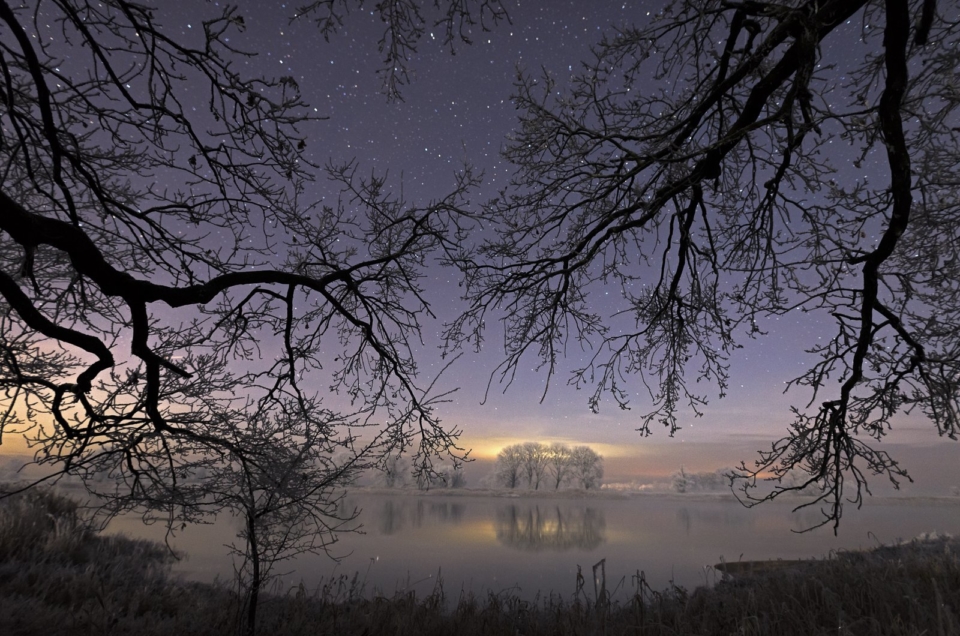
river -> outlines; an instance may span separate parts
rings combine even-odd
[[[585,582],[584,591],[593,596],[593,566],[603,561],[607,588],[618,595],[630,593],[640,570],[653,589],[661,589],[673,582],[689,589],[721,578],[711,567],[721,561],[820,558],[835,550],[862,549],[931,531],[960,532],[960,498],[869,499],[859,511],[848,505],[837,537],[829,527],[802,534],[794,532],[817,523],[819,511],[790,512],[799,500],[782,500],[747,509],[728,496],[664,495],[616,495],[604,492],[599,496],[511,496],[465,491],[435,491],[425,494],[366,491],[350,494],[344,503],[344,510],[360,509],[361,533],[344,533],[331,548],[332,557],[308,555],[278,566],[283,575],[281,587],[302,583],[311,590],[334,577],[357,575],[367,594],[391,594],[412,589],[421,595],[432,590],[440,576],[448,596],[464,591],[478,594],[510,592],[529,600],[553,593],[570,599],[578,585],[578,566]],[[173,569],[186,578],[203,581],[230,578],[234,569],[223,545],[235,537],[237,521],[225,516],[210,525],[189,527],[171,540],[173,547],[187,555]],[[145,527],[136,516],[114,521],[108,531],[155,539],[164,536],[161,526]]]

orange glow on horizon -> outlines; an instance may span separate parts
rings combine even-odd
[[[18,417],[21,423],[17,424],[7,424],[0,439],[0,457],[9,456],[28,456],[33,457],[34,451],[27,444],[26,434],[36,437],[37,433],[36,427],[53,426],[52,419],[48,418],[46,423],[33,420],[28,421],[23,408],[18,406],[11,414]]]
[[[653,449],[635,445],[601,443],[565,438],[558,438],[552,437],[535,439],[529,437],[506,437],[468,438],[461,440],[461,444],[464,448],[469,449],[471,458],[485,460],[495,460],[500,451],[507,446],[533,441],[537,441],[549,446],[554,443],[562,443],[571,447],[581,445],[589,446],[605,458],[637,458],[651,454]]]

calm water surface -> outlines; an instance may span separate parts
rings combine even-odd
[[[837,537],[826,527],[804,535],[791,532],[815,524],[820,512],[791,513],[791,502],[776,502],[747,510],[731,499],[679,496],[640,495],[627,498],[549,498],[366,493],[350,496],[344,505],[361,508],[362,534],[343,534],[331,550],[341,561],[310,555],[280,566],[287,586],[302,582],[313,589],[331,576],[359,574],[369,592],[391,593],[412,588],[420,594],[431,592],[439,575],[449,596],[462,590],[478,593],[511,590],[528,599],[553,592],[568,597],[574,593],[579,565],[592,593],[592,566],[605,558],[607,585],[625,594],[631,590],[631,576],[642,570],[653,589],[665,588],[671,581],[689,588],[713,582],[720,577],[709,567],[721,561],[823,557],[837,549],[858,549],[909,538],[928,531],[960,533],[960,500],[869,500],[859,512],[848,508]],[[234,570],[223,546],[234,538],[237,522],[223,517],[210,526],[191,527],[174,538],[171,545],[189,555],[174,568],[187,578],[205,581],[231,577]],[[115,521],[110,531],[151,538],[163,537],[163,528],[143,526],[136,518]]]

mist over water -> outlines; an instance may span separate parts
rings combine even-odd
[[[747,510],[731,498],[645,495],[620,498],[573,498],[476,496],[430,493],[426,494],[352,494],[343,502],[344,510],[360,509],[360,533],[343,534],[330,550],[339,560],[313,555],[279,565],[284,589],[302,582],[310,590],[335,576],[358,576],[368,595],[412,590],[425,595],[442,579],[447,594],[513,591],[528,599],[553,593],[570,599],[578,586],[578,565],[587,593],[593,594],[592,567],[605,558],[606,589],[629,595],[632,577],[643,571],[648,583],[657,590],[674,583],[690,588],[720,580],[712,565],[725,561],[826,557],[833,550],[866,548],[935,531],[957,534],[960,529],[960,499],[871,499],[859,511],[849,508],[836,538],[829,527],[803,534],[793,532],[816,524],[821,514],[814,509],[791,513],[798,500],[780,501]],[[232,579],[233,567],[223,546],[235,539],[236,520],[221,517],[213,525],[189,527],[171,540],[172,545],[189,556],[174,567],[183,577],[204,581]],[[137,516],[114,521],[109,531],[161,539],[163,527],[144,527]]]

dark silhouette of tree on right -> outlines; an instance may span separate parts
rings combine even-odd
[[[958,198],[960,147],[957,78],[960,22],[955,4],[925,0],[786,0],[782,2],[676,0],[642,27],[622,28],[602,41],[566,90],[550,74],[519,73],[514,99],[521,121],[504,154],[517,168],[511,184],[485,208],[482,220],[492,238],[459,256],[469,308],[449,327],[449,346],[480,345],[485,324],[500,315],[505,331],[505,359],[496,374],[508,385],[527,354],[540,358],[540,368],[551,378],[568,343],[590,348],[592,355],[568,383],[592,388],[589,404],[596,411],[605,397],[628,409],[638,390],[626,380],[632,373],[653,404],[637,421],[644,436],[656,421],[675,433],[678,409],[686,406],[698,414],[706,399],[690,380],[715,382],[721,398],[727,388],[729,355],[742,339],[761,335],[757,318],[812,310],[835,324],[806,346],[817,362],[786,384],[808,390],[806,407],[796,408],[788,433],[736,476],[748,504],[816,485],[824,523],[837,528],[845,502],[861,505],[869,474],[887,477],[894,485],[910,477],[891,455],[877,447],[897,413],[921,410],[944,436],[956,439],[960,380],[960,208]],[[799,468],[808,478],[775,484],[772,493],[754,490],[762,476],[782,477]],[[606,291],[617,303],[597,300]]]

